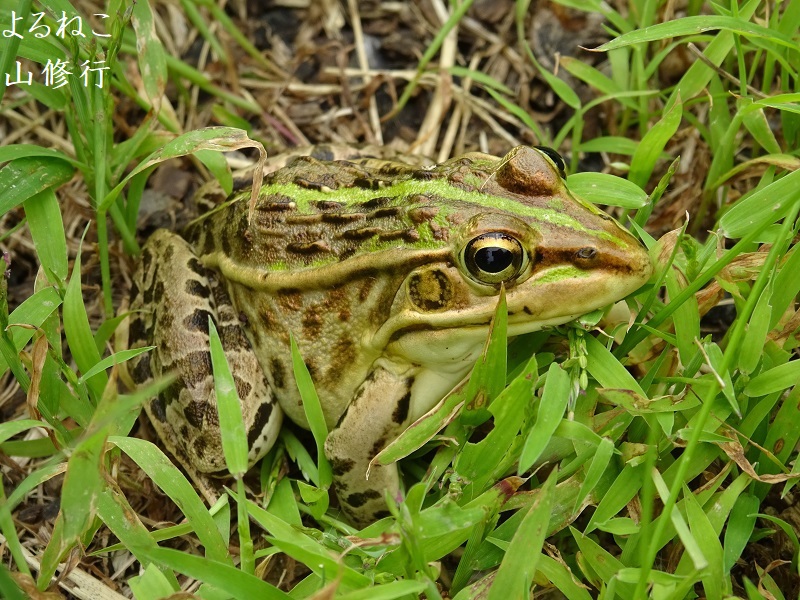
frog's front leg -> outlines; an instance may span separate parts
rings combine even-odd
[[[362,527],[388,514],[384,495],[385,491],[396,497],[400,488],[399,474],[396,465],[372,465],[367,480],[367,471],[370,462],[386,445],[397,437],[408,425],[414,376],[410,371],[399,374],[380,366],[374,369],[357,391],[352,401],[334,429],[328,436],[325,446],[325,452],[332,464],[337,494],[341,508],[350,521]]]
[[[215,272],[203,266],[190,245],[180,236],[165,230],[159,230],[151,236],[143,249],[142,258],[134,277],[131,306],[133,313],[129,331],[129,347],[157,346],[152,352],[140,355],[130,362],[128,369],[134,382],[140,385],[172,373],[177,379],[144,407],[161,440],[208,496],[216,496],[208,490],[210,481],[201,474],[225,470],[210,357],[209,317],[216,326],[239,393],[249,444],[249,462],[253,463],[269,450],[279,432],[282,414],[259,364],[224,285]]]

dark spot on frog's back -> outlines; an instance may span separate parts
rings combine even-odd
[[[241,327],[238,325],[229,325],[220,327],[219,334],[223,347],[226,351],[233,350],[246,350],[250,349],[250,343]]]
[[[166,422],[167,419],[166,414],[166,403],[162,395],[160,395],[156,398],[150,402],[150,411],[153,416],[160,422]]]
[[[174,315],[171,311],[165,310],[159,310],[157,320],[157,327],[163,331],[171,330],[174,320]]]
[[[309,361],[305,361],[306,367],[313,382],[318,381],[319,371],[315,363]]]
[[[270,362],[270,370],[273,382],[276,388],[283,389],[285,385],[285,374],[286,372],[283,363],[277,358],[272,358]]]
[[[336,225],[341,224],[346,224],[365,219],[365,214],[360,212],[350,213],[345,213],[340,212],[336,213],[322,213],[320,216],[323,223]]]
[[[381,496],[381,492],[374,490],[367,490],[363,492],[351,494],[344,501],[349,505],[356,508],[363,506],[368,500],[380,498]]]
[[[233,256],[232,236],[228,234],[224,233],[220,236],[221,240],[221,247],[224,254],[229,257]]]
[[[255,212],[260,213],[285,212],[294,210],[296,206],[293,199],[291,197],[281,194],[271,194],[265,196],[257,201]]]
[[[238,377],[234,376],[234,381],[238,396],[241,401],[245,401],[249,396],[252,389],[252,385],[248,382]]]
[[[202,249],[200,253],[206,255],[213,253],[216,247],[214,239],[214,236],[209,234],[205,232],[203,232],[196,237],[197,241],[197,247]]]
[[[273,409],[273,403],[262,403],[259,407],[250,427],[248,435],[248,445],[252,447],[258,439],[264,428],[269,422]]]
[[[184,409],[184,415],[188,423],[198,429],[203,425],[205,413],[207,406],[207,402],[193,401],[188,404]]]
[[[152,377],[152,373],[150,365],[150,352],[140,355],[135,363],[133,368],[131,371],[131,377],[136,384],[141,384],[151,379]]]
[[[377,197],[366,201],[360,205],[365,209],[373,210],[384,207],[388,205],[392,202],[392,198],[388,197]]]
[[[370,458],[374,458],[386,446],[387,440],[386,436],[381,436],[373,445],[370,454],[369,453]]]
[[[185,384],[182,379],[178,378],[170,384],[162,392],[161,397],[166,407],[179,400],[181,392],[185,389]]]
[[[419,232],[413,228],[409,228],[407,229],[388,231],[381,233],[378,237],[381,242],[385,242],[401,240],[408,244],[412,244],[418,242],[420,238]]]
[[[341,237],[348,240],[361,241],[369,239],[377,235],[381,234],[384,230],[378,227],[371,227],[364,227],[346,230],[341,233]]]
[[[336,313],[340,321],[345,322],[351,318],[351,302],[346,287],[342,285],[338,285],[329,291],[325,302],[326,310],[332,314]]]
[[[207,444],[206,440],[202,437],[196,437],[192,444],[194,453],[199,459],[203,459],[205,455]]]
[[[132,346],[135,342],[139,341],[146,342],[141,345],[146,345],[147,339],[145,333],[145,328],[144,321],[141,314],[133,315],[129,328],[129,344]]]
[[[143,272],[146,273],[149,271],[150,266],[152,262],[153,255],[148,246],[144,248],[142,255],[141,262],[141,267]]]
[[[197,309],[185,318],[184,323],[185,328],[191,331],[198,331],[208,335],[209,331],[209,319],[213,317],[209,311],[202,309]]]
[[[409,218],[413,223],[418,225],[431,220],[438,214],[439,210],[437,207],[429,206],[422,206],[424,207],[419,207],[409,210],[407,214]]]
[[[274,313],[268,309],[263,309],[265,310],[259,312],[260,321],[263,326],[265,331],[270,331],[276,327],[276,318]]]
[[[394,422],[398,424],[404,423],[408,417],[411,397],[411,388],[415,379],[412,377],[407,380],[406,384],[408,392],[399,400],[392,416]]]
[[[190,270],[204,278],[208,276],[208,269],[196,258],[192,256],[187,263],[187,265]]]
[[[199,281],[191,279],[186,281],[186,292],[191,295],[205,299],[209,298],[211,293],[209,288],[205,285]]]
[[[348,505],[355,508],[358,508],[364,505],[368,501],[361,492],[348,495],[345,501]]]
[[[307,177],[298,176],[293,179],[293,183],[300,187],[315,191],[320,191],[324,189],[329,189],[334,190],[339,188],[339,182],[329,173],[321,173],[315,181]]]
[[[192,387],[196,386],[208,377],[211,373],[211,360],[209,351],[196,351],[190,353],[175,362],[176,363],[185,383],[188,387]]]
[[[318,306],[311,306],[304,314],[302,318],[301,323],[303,330],[303,336],[307,339],[314,339],[318,337],[322,329],[322,316]]]
[[[151,285],[150,285],[144,289],[143,297],[142,297],[144,305],[148,305],[153,302],[154,292],[155,285],[151,281]]]
[[[319,254],[327,254],[331,252],[330,246],[325,241],[314,241],[312,242],[295,242],[288,244],[286,248],[288,252],[305,256]]]
[[[164,290],[165,290],[163,281],[159,279],[155,286],[154,290],[153,299],[158,304],[164,297]]]
[[[331,355],[339,365],[348,365],[356,361],[356,347],[351,335],[347,332],[344,332],[339,338],[335,344]],[[331,372],[339,371],[339,369],[332,369]]]
[[[384,180],[373,177],[356,177],[353,181],[353,186],[359,188],[373,190],[377,190],[389,184]]]
[[[366,277],[363,281],[360,287],[359,292],[359,298],[361,302],[366,301],[369,296],[370,292],[376,283],[376,279],[372,277]]]
[[[311,203],[318,211],[324,212],[337,211],[341,209],[345,206],[343,203],[335,201],[327,200],[318,200]]]
[[[369,218],[392,218],[400,216],[403,212],[403,208],[395,206],[393,207],[387,207],[378,209],[373,211],[369,216]]]
[[[282,288],[277,291],[279,304],[284,310],[295,311],[301,310],[303,306],[303,296],[300,290],[296,288]]]
[[[412,177],[414,180],[421,181],[429,181],[438,178],[439,176],[436,172],[429,170],[422,169],[418,169],[413,172]]]
[[[339,476],[343,475],[351,471],[355,465],[355,461],[348,459],[344,459],[334,458],[332,461],[332,470],[334,475]]]

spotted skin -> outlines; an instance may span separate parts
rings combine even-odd
[[[159,230],[146,243],[132,292],[131,348],[154,344],[157,349],[130,362],[129,370],[139,384],[173,372],[177,380],[145,407],[161,439],[195,478],[224,469],[209,358],[208,319],[217,325],[240,395],[250,447],[251,464],[274,443],[283,413],[302,427],[309,427],[293,375],[289,340],[293,335],[315,384],[329,432],[324,451],[333,465],[335,487],[342,512],[352,522],[363,526],[386,513],[385,492],[396,497],[402,489],[396,466],[371,464],[377,453],[441,399],[468,373],[481,350],[501,287],[507,291],[510,336],[565,322],[634,292],[651,274],[650,260],[638,242],[608,216],[571,196],[554,161],[538,150],[521,147],[500,158],[475,153],[428,168],[373,159],[332,161],[325,149],[294,160],[268,176],[253,207],[246,188],[221,203],[218,191],[197,202],[209,209],[180,235]],[[513,256],[515,261],[496,273],[484,270],[466,249],[488,247],[499,256]]]
[[[159,436],[171,452],[199,473],[216,473],[226,468],[221,446],[209,346],[209,318],[214,322],[233,372],[236,386],[243,408],[250,446],[249,461],[253,463],[263,456],[275,442],[283,415],[275,401],[272,389],[258,362],[226,290],[215,273],[202,265],[187,242],[180,237],[165,230],[158,230],[144,246],[142,259],[134,277],[134,289],[143,291],[134,295],[131,306],[134,315],[129,328],[129,344],[132,349],[158,342],[153,352],[140,355],[131,360],[128,368],[135,383],[144,384],[169,374],[176,374],[177,379],[144,407]],[[185,430],[176,429],[176,423],[185,423]]]

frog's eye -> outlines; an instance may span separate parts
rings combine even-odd
[[[469,272],[476,281],[487,284],[496,284],[509,281],[518,276],[522,268],[524,255],[522,244],[516,239],[507,234],[498,232],[492,232],[480,235],[469,241],[465,247],[463,256],[465,264]]]
[[[535,146],[536,150],[537,149],[550,158],[557,168],[561,177],[566,179],[566,164],[564,160],[560,154],[553,149],[545,146]]]

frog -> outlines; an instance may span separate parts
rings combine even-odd
[[[645,247],[614,218],[568,191],[562,156],[550,148],[519,145],[500,157],[474,151],[428,167],[417,161],[333,158],[323,151],[295,158],[266,176],[254,200],[247,185],[228,196],[218,187],[203,200],[209,208],[179,233],[163,229],[152,234],[144,245],[131,288],[130,348],[156,347],[131,359],[127,369],[138,386],[172,373],[173,381],[143,407],[159,438],[195,481],[225,471],[210,354],[209,321],[216,326],[238,393],[247,436],[249,465],[255,464],[275,444],[284,416],[300,427],[309,428],[307,413],[294,376],[291,345],[293,339],[314,384],[328,432],[323,451],[330,462],[339,509],[347,521],[362,527],[388,515],[386,496],[399,497],[403,484],[396,464],[380,465],[373,460],[378,453],[436,405],[467,375],[480,355],[501,293],[506,296],[509,337],[563,324],[635,293],[652,275],[652,262]]]

